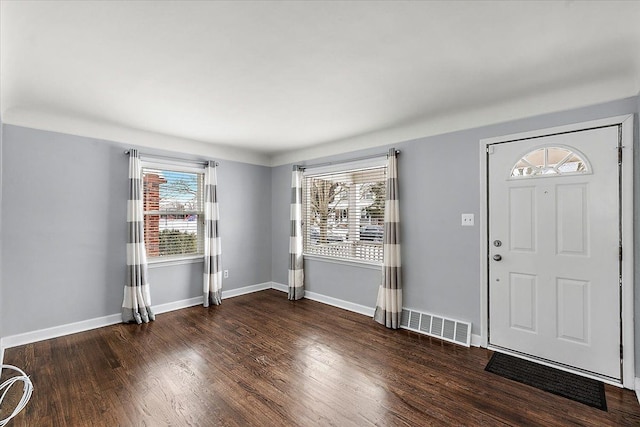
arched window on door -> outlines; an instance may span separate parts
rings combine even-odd
[[[559,175],[569,175],[591,173],[591,168],[585,157],[574,150],[566,147],[554,146],[549,146],[533,150],[522,157],[513,167],[511,171],[511,178],[524,178],[539,177]]]

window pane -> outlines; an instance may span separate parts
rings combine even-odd
[[[305,253],[340,258],[381,262],[383,233],[386,167],[378,167],[305,177],[303,204]]]
[[[513,167],[511,173],[511,177],[530,177],[584,173],[589,171],[585,160],[579,155],[564,147],[546,147],[532,151],[521,158]]]
[[[198,232],[199,223],[197,215],[191,215],[184,217],[178,217],[175,215],[163,215],[160,217],[159,234],[159,256],[164,256],[186,254],[195,254],[199,252],[198,241]]]
[[[204,228],[203,213],[203,174],[143,168],[144,201],[145,219],[145,243],[148,257],[155,257],[190,255],[203,253],[203,241],[202,237]]]

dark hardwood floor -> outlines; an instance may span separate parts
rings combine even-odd
[[[31,375],[35,393],[25,410],[9,424],[13,426],[274,426],[285,425],[313,426],[534,425],[548,426],[561,425],[640,425],[640,406],[633,392],[606,385],[608,413],[484,372],[492,352],[483,349],[462,347],[406,331],[390,331],[367,317],[307,300],[289,302],[283,293],[271,290],[224,300],[222,306],[206,309],[199,306],[158,315],[156,321],[145,325],[121,324],[6,350],[5,363],[17,365]]]

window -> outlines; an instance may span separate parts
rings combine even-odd
[[[520,159],[513,167],[511,173],[511,178],[535,177],[561,175],[580,174],[589,172],[590,168],[584,157],[564,147],[545,147],[531,151]]]
[[[150,260],[171,259],[199,256],[203,254],[204,217],[203,209],[203,191],[204,175],[203,171],[184,169],[167,169],[166,165],[155,167],[149,164],[143,164],[143,200],[145,243],[147,255]]]
[[[381,263],[383,259],[383,244],[386,166],[373,167],[323,173],[305,174],[303,186],[303,212],[304,254],[375,263]]]

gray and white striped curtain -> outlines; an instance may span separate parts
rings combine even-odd
[[[304,280],[303,257],[302,215],[302,186],[303,172],[298,166],[294,166],[292,174],[292,188],[291,195],[290,220],[291,231],[290,235],[289,254],[288,287],[289,285],[288,300],[298,300],[304,298]]]
[[[382,276],[382,282],[379,288],[374,318],[378,322],[389,328],[399,329],[402,309],[401,253],[400,248],[400,222],[398,192],[397,153],[395,149],[390,149],[388,156],[388,163],[386,185],[386,193],[384,223],[384,246]]]
[[[127,279],[124,289],[124,297],[122,307],[122,317],[124,323],[135,322],[139,324],[154,320],[155,316],[151,310],[150,293],[149,285],[147,281],[148,272],[144,236],[143,192],[142,171],[138,150],[132,149],[129,152],[129,197],[127,207],[127,214],[128,236],[126,255],[127,265]]]
[[[221,253],[221,243],[218,230],[219,214],[219,209],[217,199],[217,187],[216,162],[209,161],[205,170],[204,201],[204,214],[205,218],[204,241],[204,264],[203,303],[204,307],[221,304],[222,286]]]

